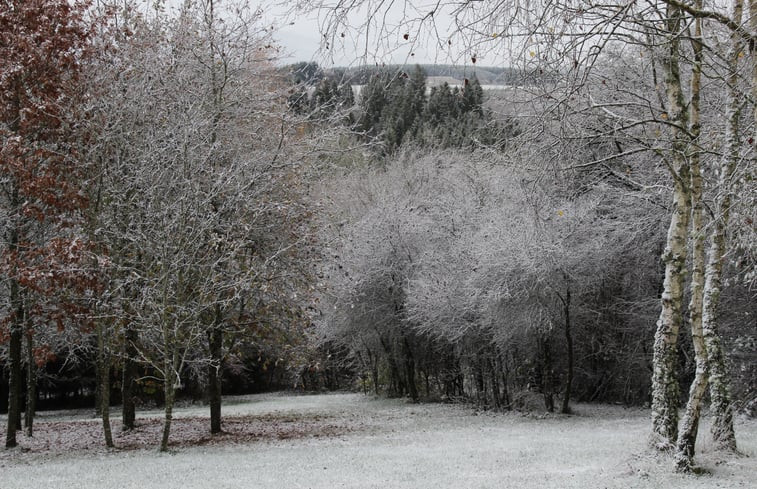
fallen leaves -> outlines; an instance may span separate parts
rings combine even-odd
[[[169,447],[215,446],[253,443],[295,439],[336,437],[354,430],[356,426],[350,426],[342,420],[333,419],[326,416],[286,415],[242,415],[224,417],[222,423],[223,432],[213,435],[209,431],[209,417],[179,417],[172,420]],[[91,453],[108,452],[104,445],[101,419],[92,420],[48,421],[36,421],[34,437],[27,437],[19,432],[20,452],[51,456],[57,456],[72,452],[86,451]],[[137,419],[137,425],[134,430],[122,431],[120,422],[114,421],[112,425],[114,443],[119,451],[130,450],[157,449],[163,429],[163,418]],[[0,452],[0,460],[12,457],[12,452]]]

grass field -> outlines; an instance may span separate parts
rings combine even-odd
[[[647,410],[605,406],[576,405],[574,416],[477,413],[466,405],[410,404],[400,400],[374,399],[357,394],[334,394],[305,396],[274,394],[225,398],[225,432],[218,436],[207,435],[206,407],[189,406],[178,409],[171,453],[157,453],[161,411],[139,412],[137,430],[125,435],[114,421],[117,450],[101,448],[100,422],[85,411],[42,413],[37,422],[38,431],[33,440],[20,436],[20,448],[0,451],[0,489],[42,487],[55,489],[158,488],[261,488],[272,489],[383,488],[452,489],[479,488],[757,488],[757,422],[739,418],[737,426],[738,443],[746,456],[725,456],[709,449],[707,425],[701,427],[697,461],[709,473],[695,477],[674,474],[670,458],[649,453],[645,447],[650,418]]]

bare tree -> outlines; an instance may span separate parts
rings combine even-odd
[[[165,423],[160,450],[167,450],[175,396],[189,370],[206,374],[210,385],[211,431],[220,432],[220,377],[224,355],[224,335],[252,327],[250,318],[271,295],[258,288],[290,292],[301,276],[295,269],[281,277],[284,264],[297,248],[305,209],[288,191],[297,191],[298,168],[281,154],[286,129],[282,96],[274,89],[267,34],[256,27],[257,13],[231,8],[221,15],[213,2],[186,3],[175,16],[158,12],[153,18],[140,16],[137,9],[127,7],[117,19],[120,36],[97,72],[104,93],[93,110],[102,127],[98,143],[89,149],[101,163],[96,189],[102,200],[94,233],[109,253],[108,285],[102,299],[103,312],[112,333],[123,334],[125,361],[137,360],[148,365],[164,385]]]

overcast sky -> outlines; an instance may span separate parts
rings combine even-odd
[[[290,8],[283,2],[272,5],[265,10],[266,22],[278,27],[276,37],[286,55],[281,64],[313,60],[324,66],[346,66],[381,63],[394,64],[427,64],[438,63],[471,64],[471,53],[450,42],[447,37],[452,30],[450,16],[437,16],[435,20],[435,30],[433,34],[412,20],[422,17],[426,8],[420,0],[414,12],[403,9],[393,10],[379,22],[369,22],[365,11],[355,11],[348,20],[349,25],[332,32],[332,37],[324,39],[326,12],[319,13],[287,12]],[[496,64],[494,59],[486,61],[490,64]]]

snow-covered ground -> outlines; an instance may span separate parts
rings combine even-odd
[[[707,438],[708,426],[701,427],[698,460],[711,474],[685,477],[672,472],[672,461],[653,457],[644,449],[649,427],[649,413],[645,410],[616,407],[578,405],[574,416],[525,416],[518,414],[475,413],[470,407],[434,404],[413,405],[399,400],[379,400],[352,393],[304,396],[274,394],[226,398],[224,412],[229,421],[225,428],[229,433],[217,439],[204,434],[200,445],[178,443],[168,455],[156,452],[159,410],[139,413],[140,431],[152,448],[106,451],[95,441],[84,441],[89,431],[96,434],[99,422],[85,412],[41,413],[38,422],[40,429],[33,442],[21,437],[21,445],[28,448],[0,451],[0,489],[39,487],[95,489],[125,488],[214,488],[319,489],[342,488],[422,489],[511,488],[757,488],[757,421],[738,419],[738,443],[748,457],[723,456],[710,450]],[[178,411],[178,439],[193,440],[192,429],[205,430],[207,408],[190,406]],[[128,443],[120,434],[115,443]]]

